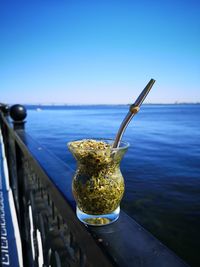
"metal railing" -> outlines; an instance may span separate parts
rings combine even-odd
[[[47,151],[27,134],[24,129],[24,123],[25,116],[14,116],[13,127],[7,112],[0,111],[0,121],[8,164],[10,184],[13,192],[18,221],[21,235],[24,267],[49,266],[57,267],[78,266],[106,267],[113,266],[171,266],[185,266],[186,264],[127,215],[122,210],[119,220],[111,225],[99,227],[86,227],[77,219],[75,211],[75,204],[71,190],[71,181],[73,174],[73,170],[63,162]]]

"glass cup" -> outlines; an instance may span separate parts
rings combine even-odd
[[[124,193],[124,180],[120,168],[120,163],[130,144],[126,142],[121,142],[118,148],[111,148],[114,140],[110,139],[84,139],[71,142],[68,143],[68,147],[71,152],[77,161],[77,168],[72,183],[72,191],[77,204],[76,213],[79,220],[88,225],[104,225],[112,223],[118,219],[120,211],[120,202]]]

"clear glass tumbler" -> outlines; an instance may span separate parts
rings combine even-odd
[[[124,193],[124,179],[120,170],[120,163],[129,146],[128,142],[121,142],[118,148],[111,148],[114,140],[110,139],[84,139],[71,142],[68,143],[68,147],[71,152],[77,161],[77,168],[72,183],[72,189],[74,197],[76,201],[77,207],[76,213],[79,220],[88,225],[104,225],[112,223],[118,219],[120,211],[120,202]]]

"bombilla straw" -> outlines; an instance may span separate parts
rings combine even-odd
[[[154,78],[153,80],[152,78],[143,90],[139,96],[136,100],[134,104],[130,105],[129,111],[124,119],[121,124],[117,134],[115,140],[113,144],[113,148],[118,148],[122,137],[124,133],[126,128],[133,117],[133,116],[139,112],[140,107],[148,94],[152,87],[155,82]]]

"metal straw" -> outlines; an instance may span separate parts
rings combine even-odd
[[[124,119],[121,124],[117,134],[115,140],[113,144],[113,148],[115,148],[119,147],[120,142],[126,128],[133,117],[133,116],[139,112],[140,107],[148,94],[152,87],[155,82],[154,78],[153,80],[152,78],[143,90],[139,96],[136,100],[134,104],[130,105],[129,111]]]

